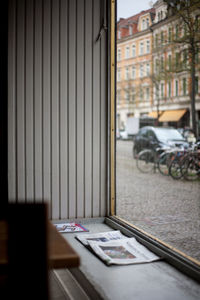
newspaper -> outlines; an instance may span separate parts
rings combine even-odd
[[[59,232],[64,233],[80,232],[83,231],[90,231],[83,226],[83,225],[75,223],[59,223],[55,224],[55,223],[53,224]]]
[[[124,235],[118,230],[114,231],[112,231],[100,233],[96,233],[84,234],[76,235],[76,237],[83,245],[88,246],[89,246],[89,241],[107,242],[113,240],[125,239],[128,238]]]
[[[117,231],[112,231],[100,233],[81,234],[77,234],[76,237],[80,242],[93,252],[103,261],[108,265],[114,264],[121,265],[131,264],[146,263],[155,261],[161,259],[138,242],[135,238],[129,238],[121,233],[118,229]]]
[[[125,238],[127,239],[122,239],[105,242],[102,242],[88,241],[89,245],[96,255],[101,259],[108,265],[114,264],[119,265],[146,263],[156,261],[160,259],[160,257],[159,257],[150,251],[145,247],[139,243],[137,242],[135,238]]]

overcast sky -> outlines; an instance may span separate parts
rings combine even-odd
[[[155,3],[157,1],[153,0],[154,1],[148,0],[117,0],[117,19],[122,18],[127,18],[140,12],[140,11],[149,9],[153,6],[152,5],[151,3]]]

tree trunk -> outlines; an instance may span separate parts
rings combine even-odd
[[[195,100],[195,67],[195,49],[192,48],[191,51],[191,87],[190,96],[191,104],[192,122],[192,127],[195,137],[197,137],[196,115]]]

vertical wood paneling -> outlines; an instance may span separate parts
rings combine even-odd
[[[35,21],[34,36],[34,94],[34,145],[35,149],[34,153],[35,155],[34,159],[35,165],[35,175],[34,173],[35,181],[35,199],[40,202],[43,197],[43,182],[42,159],[42,139],[43,135],[42,126],[42,71],[42,0],[35,0],[35,10],[34,14],[36,22]]]
[[[94,43],[93,50],[93,73],[92,71],[93,77],[93,165],[93,212],[93,216],[99,216],[100,204],[100,150],[99,152],[100,146],[100,40],[96,41],[101,26],[100,21],[100,0],[96,0],[93,9],[93,45]]]
[[[44,0],[43,7],[44,8],[43,13],[43,177],[44,188],[43,191],[45,200],[48,204],[49,212],[49,217],[52,218],[51,195],[51,140],[50,135],[51,121],[50,117],[51,111],[50,101],[51,97],[51,91],[50,87],[51,83],[50,77],[51,63],[51,9],[50,0]]]
[[[85,101],[84,94],[84,53],[85,55],[84,48],[84,13],[83,15],[84,9],[84,1],[80,0],[77,0],[77,46],[77,86],[77,139],[76,143],[77,147],[77,204],[78,202],[77,209],[77,217],[84,216],[84,158],[85,154],[84,150],[84,99]]]
[[[59,175],[59,116],[60,97],[59,90],[59,1],[55,0],[52,0],[52,57],[51,65],[52,63],[51,84],[51,92],[52,96],[51,103],[51,111],[52,141],[51,145],[52,149],[52,180],[51,184],[52,190],[52,219],[59,219],[60,192]]]
[[[34,173],[33,175],[34,169],[34,153],[33,148],[34,150],[33,123],[34,125],[33,116],[34,109],[33,104],[33,84],[34,80],[33,77],[34,63],[33,52],[34,54],[33,45],[34,36],[33,35],[34,31],[33,26],[34,26],[33,13],[34,5],[33,0],[27,1],[26,10],[26,56],[25,61],[26,69],[25,74],[26,72],[26,96],[25,94],[26,102],[26,125],[25,129],[26,137],[26,168],[26,197],[27,201],[33,202],[34,198]]]
[[[16,73],[15,75],[16,69],[16,11],[16,3],[13,1],[9,1],[9,18],[8,31],[9,29],[8,36],[8,50],[9,48],[8,55],[8,97],[9,101],[8,102],[8,151],[8,179],[9,201],[15,201],[17,197],[16,190],[17,190],[16,165],[16,146],[17,148],[16,141]]]
[[[102,20],[102,0],[23,0],[19,1],[10,0],[9,19],[9,95],[8,111],[9,119],[8,155],[9,175],[9,199],[16,201],[45,201],[49,203],[49,218],[58,219],[80,217],[106,216],[106,175],[107,163],[106,145],[107,117],[106,55],[107,41],[106,34],[103,33],[101,39],[95,42]]]
[[[68,83],[68,70],[67,72],[68,63],[67,58],[68,60],[68,2],[65,0],[61,0],[60,7],[60,38],[61,36],[60,43],[60,176],[61,174],[60,181],[60,193],[61,197],[60,212],[61,219],[68,218]]]
[[[17,155],[17,200],[21,202],[25,202],[25,188],[26,184],[25,179],[26,181],[25,170],[25,114],[24,109],[25,111],[25,96],[24,98],[25,90],[25,48],[25,4],[24,0],[22,0],[17,2],[17,42],[16,57],[17,61],[16,62],[17,67],[16,74],[17,87],[16,96],[17,104],[16,108],[17,110],[16,131],[17,143],[16,147]]]
[[[84,73],[85,79],[85,217],[90,217],[92,214],[92,64],[93,52],[92,48],[93,42],[92,44],[93,39],[92,32],[93,34],[92,27],[92,16],[93,0],[85,0],[85,75]]]
[[[76,52],[77,48],[76,41],[76,1],[72,0],[69,0],[69,8],[70,12],[69,17],[69,42],[70,40],[69,47],[69,62],[68,60],[69,70],[69,100],[69,200],[70,198],[69,205],[69,217],[72,217],[76,215],[76,157]]]
[[[100,74],[101,78],[100,77],[101,82],[100,95],[100,124],[101,128],[100,139],[100,148],[101,146],[100,155],[100,216],[104,216],[105,215],[106,207],[106,191],[105,186],[106,188],[107,172],[107,161],[106,159],[108,154],[107,153],[107,134],[106,136],[107,128],[107,107],[105,99],[107,99],[107,80],[105,80],[105,75],[107,71],[107,48],[106,44],[107,38],[107,33],[108,32],[104,31],[101,38],[101,52],[100,56],[101,70]],[[101,22],[103,22],[103,20],[105,25],[106,25],[106,0],[104,0],[104,5],[102,10]]]

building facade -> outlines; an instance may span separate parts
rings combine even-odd
[[[183,38],[185,27],[180,25],[177,16],[168,16],[166,3],[162,0],[158,0],[150,10],[144,11],[127,19],[120,19],[117,28],[117,126],[120,128],[126,127],[127,118],[132,115],[137,117],[146,116],[155,118],[158,124],[162,126],[168,125],[176,127],[191,127],[191,102],[190,98],[191,82],[190,78],[188,44],[175,42],[176,37],[180,39]],[[196,59],[196,72],[195,76],[196,102],[196,119],[198,123],[200,119],[200,89],[198,88],[200,72],[199,67],[199,57],[197,52]]]

